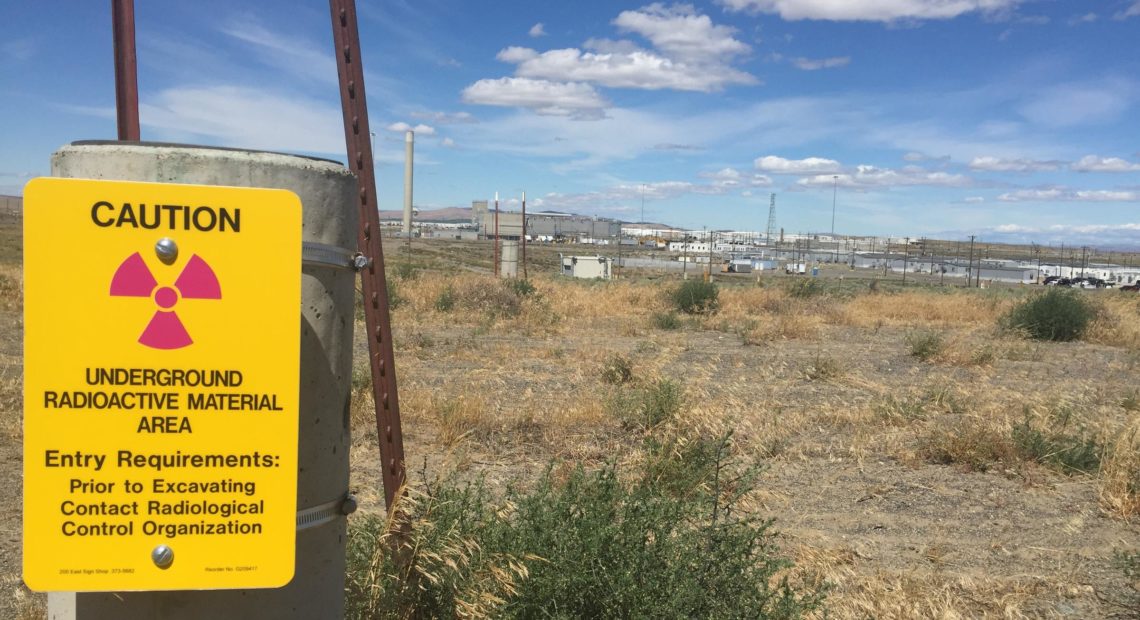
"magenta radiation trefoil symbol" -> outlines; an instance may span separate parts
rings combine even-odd
[[[174,310],[180,299],[221,299],[220,285],[211,267],[196,254],[191,257],[172,286],[160,286],[140,254],[136,252],[123,261],[111,279],[110,296],[141,297],[151,297],[157,306],[156,312],[138,339],[139,343],[150,348],[168,350],[186,347],[194,342]]]

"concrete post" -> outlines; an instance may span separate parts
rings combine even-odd
[[[505,240],[501,244],[501,255],[500,278],[513,278],[518,276],[519,241]]]
[[[52,156],[52,175],[59,177],[181,183],[289,189],[300,196],[303,207],[303,240],[351,250],[356,247],[358,223],[353,176],[339,162],[272,153],[175,145],[82,142],[63,147]],[[339,508],[348,491],[349,424],[355,273],[348,269],[306,264],[302,271],[299,449],[298,468],[298,511],[326,505]],[[106,620],[127,618],[173,620],[211,618],[338,619],[344,616],[346,518],[337,510],[331,520],[297,532],[295,578],[281,589],[104,593],[49,596],[50,619]]]
[[[404,184],[403,223],[403,234],[410,239],[412,232],[413,200],[413,166],[414,144],[414,132],[410,130],[405,133],[406,153]]]

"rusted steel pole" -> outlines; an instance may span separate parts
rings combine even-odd
[[[135,141],[140,140],[140,130],[138,104],[137,68],[135,40],[134,0],[112,0],[112,12],[115,65],[118,140]]]
[[[521,236],[521,255],[523,279],[528,279],[526,257],[527,233],[526,206],[526,194],[524,190],[522,193],[521,210],[522,223]]]
[[[368,266],[361,271],[365,319],[368,338],[382,474],[386,503],[390,509],[406,478],[405,463],[387,291],[376,194],[376,185],[370,138],[365,88],[355,4],[355,0],[330,0],[335,52],[337,63],[349,167],[357,176],[360,223],[358,241],[359,250],[368,260]]]
[[[499,216],[499,201],[498,192],[496,192],[495,197],[494,230],[494,274],[496,277],[500,276],[500,264],[501,260],[500,253]]]

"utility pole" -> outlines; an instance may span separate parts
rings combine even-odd
[[[499,278],[500,272],[500,255],[499,218],[499,197],[498,192],[495,192],[494,233],[494,237],[493,252],[494,256],[493,261],[493,271],[495,276]]]
[[[904,243],[904,259],[903,276],[902,281],[905,286],[906,281],[908,265],[909,251],[909,237],[906,237]]]
[[[527,236],[526,200],[526,194],[523,190],[521,201],[521,210],[522,225],[520,241],[521,243],[521,254],[523,279],[528,280],[526,256]]]
[[[687,230],[683,235],[683,265],[682,270],[683,280],[687,280],[687,250],[689,243],[689,235]]]
[[[975,235],[970,235],[970,243],[968,263],[967,278],[967,287],[971,287],[971,279],[974,273],[973,268],[973,255],[975,239]]]

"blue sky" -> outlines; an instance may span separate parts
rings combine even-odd
[[[647,220],[689,227],[764,229],[770,193],[777,194],[777,225],[789,232],[829,231],[834,197],[837,233],[957,237],[975,233],[986,239],[1140,247],[1140,0],[718,0],[693,4],[428,0],[357,1],[382,208],[395,209],[402,203],[403,129],[416,128],[416,205],[422,209],[466,205],[498,192],[509,207],[525,189],[530,209],[556,209],[639,221],[643,200]],[[136,2],[142,135],[144,139],[286,151],[343,159],[344,146],[327,4],[318,1]],[[116,136],[109,3],[72,0],[54,3],[49,16],[40,3],[4,0],[0,51],[0,193],[19,194],[29,177],[48,174],[50,153],[68,141]]]

